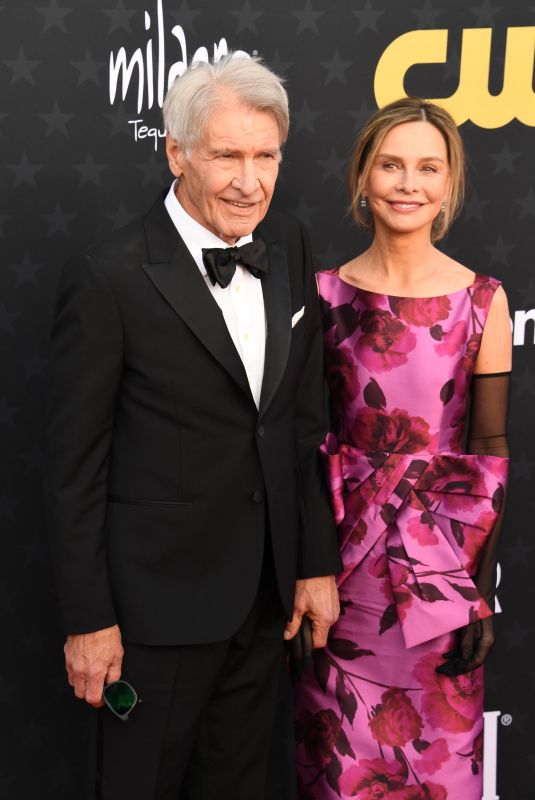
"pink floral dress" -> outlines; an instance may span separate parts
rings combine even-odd
[[[322,447],[345,569],[338,580],[342,612],[325,649],[316,652],[310,670],[302,677],[297,690],[297,760],[301,800],[332,800],[339,797],[354,797],[358,800],[482,800],[483,668],[453,679],[434,672],[454,640],[453,630],[492,613],[471,580],[478,565],[478,557],[500,509],[507,475],[507,459],[463,453],[471,376],[497,280],[477,274],[471,287],[439,297],[419,299],[388,296],[355,288],[339,278],[337,270],[319,273],[320,300],[322,304],[327,376],[331,394],[334,429]]]

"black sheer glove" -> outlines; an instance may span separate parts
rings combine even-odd
[[[305,614],[302,619],[300,627],[297,633],[293,638],[286,642],[286,646],[288,658],[288,667],[293,684],[295,685],[312,660],[313,646],[313,634],[312,623],[309,617]]]
[[[493,617],[488,617],[465,626],[457,631],[457,643],[454,649],[442,655],[447,661],[436,668],[436,672],[452,677],[469,672],[482,665],[494,645],[494,632]]]
[[[486,374],[474,374],[472,380],[470,414],[467,445],[467,453],[509,457],[507,437],[507,420],[510,380],[510,372]],[[456,647],[444,655],[446,662],[435,669],[442,674],[453,676],[469,672],[482,664],[491,650],[494,643],[494,628],[492,618],[487,618],[470,624],[458,630]],[[500,512],[484,546],[474,580],[475,585],[489,606],[493,611],[496,591],[496,577],[498,558],[498,544],[505,508],[505,496]]]

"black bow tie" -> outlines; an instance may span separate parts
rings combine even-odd
[[[212,284],[219,284],[223,289],[229,285],[234,275],[237,263],[243,266],[256,278],[260,278],[261,273],[269,273],[269,264],[266,246],[262,239],[257,239],[252,242],[237,247],[221,248],[202,248],[203,261]]]

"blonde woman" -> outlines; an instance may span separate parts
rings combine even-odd
[[[505,429],[511,356],[511,336],[506,296],[498,280],[472,271],[435,248],[461,207],[464,187],[464,149],[453,119],[442,108],[413,97],[390,104],[373,115],[357,139],[349,172],[354,219],[374,232],[370,248],[338,269],[319,274],[327,374],[332,400],[333,428],[323,447],[344,567],[339,583],[342,612],[325,649],[317,652],[297,688],[297,755],[301,800],[332,800],[341,796],[370,800],[480,800],[482,793],[483,662],[491,647],[497,540],[508,464]]]

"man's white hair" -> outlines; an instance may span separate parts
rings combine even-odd
[[[167,132],[179,144],[187,159],[204,138],[208,121],[213,111],[224,104],[224,94],[229,91],[233,92],[243,105],[256,110],[270,112],[277,122],[281,146],[286,141],[289,127],[289,116],[288,97],[281,78],[265,66],[260,58],[234,57],[232,52],[216,63],[199,62],[192,65],[173,83],[166,95],[163,106],[164,122]]]

